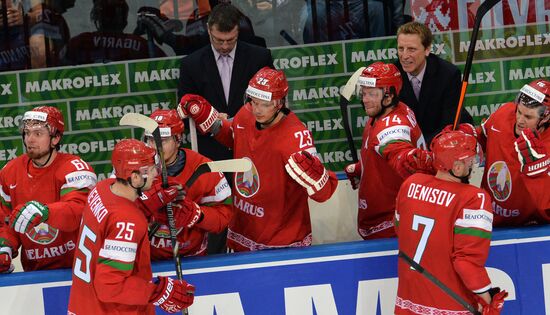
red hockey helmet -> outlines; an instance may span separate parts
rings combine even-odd
[[[516,103],[521,104],[525,106],[530,108],[537,107],[542,105],[547,106],[541,118],[544,118],[550,114],[550,81],[542,79],[538,79],[528,84],[525,84],[520,90],[516,99]]]
[[[140,172],[144,167],[148,167],[156,165],[156,151],[152,148],[148,147],[142,142],[135,139],[123,139],[116,144],[112,153],[112,163],[117,178],[128,179],[134,171]]]
[[[42,125],[46,126],[49,130],[51,136],[55,136],[58,132],[61,137],[64,131],[64,121],[63,116],[60,110],[54,107],[50,106],[40,106],[34,108],[30,111],[25,112],[21,121],[20,126],[20,130],[22,133],[25,126],[34,125]]]
[[[434,137],[430,145],[431,150],[434,154],[434,166],[437,170],[446,171],[452,169],[455,161],[463,161],[467,159],[476,157],[477,153],[477,141],[475,137],[460,131],[443,131]]]
[[[153,112],[149,117],[153,119],[158,123],[160,129],[160,133],[161,137],[169,137],[174,135],[178,136],[182,134],[184,130],[184,124],[178,114],[176,110],[158,109]],[[151,135],[146,133],[146,136],[151,136]]]
[[[265,67],[261,69],[250,79],[248,87],[246,91],[247,96],[256,98],[267,101],[283,99],[287,95],[289,87],[286,77],[283,71],[272,69],[268,67]]]
[[[384,94],[389,94],[392,86],[395,90],[395,95],[398,95],[402,87],[402,80],[401,75],[397,67],[390,63],[386,64],[382,62],[375,62],[364,69],[358,79],[358,84],[359,86],[380,88],[384,89]]]

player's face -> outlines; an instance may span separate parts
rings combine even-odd
[[[226,55],[230,53],[236,45],[239,33],[238,26],[236,26],[229,32],[220,32],[217,27],[217,25],[214,25],[208,29],[208,32],[210,37],[210,41],[215,50],[222,55]]]
[[[415,76],[419,74],[422,69],[423,69],[426,62],[426,57],[429,55],[431,47],[424,47],[421,42],[420,36],[416,34],[401,34],[397,36],[398,55],[399,61],[405,72]]]
[[[369,117],[373,117],[378,115],[382,109],[382,105],[381,103],[384,95],[383,90],[379,88],[366,87],[362,86],[361,89],[361,96],[364,108],[366,113]]]
[[[49,129],[46,125],[42,124],[33,124],[27,123],[23,130],[23,136],[28,156],[33,160],[41,162],[42,159],[47,159],[52,148],[57,142],[57,137],[51,138]]]
[[[251,102],[253,115],[255,116],[256,122],[261,123],[265,123],[272,119],[275,114],[280,107],[279,103],[275,100],[269,101],[262,100],[257,98],[251,97],[250,104]]]
[[[162,137],[162,145],[163,155],[165,163],[170,163],[174,161],[177,155],[179,147],[179,143],[176,141],[176,137],[175,136],[171,136],[169,137]],[[146,137],[146,142],[148,146],[155,149],[156,151],[156,146],[153,137]]]
[[[149,190],[151,187],[156,176],[157,178],[158,174],[159,174],[157,165],[152,165],[144,168],[144,170],[140,170],[141,174],[142,175],[146,175],[145,184],[142,190],[145,191]]]
[[[540,118],[537,108],[529,108],[519,103],[517,106],[516,114],[516,118],[515,131],[516,135],[520,135],[522,130],[528,128],[536,131]]]

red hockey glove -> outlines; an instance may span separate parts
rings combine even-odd
[[[176,203],[172,203],[176,228],[184,227],[191,228],[200,221],[203,215],[199,205],[192,201],[185,198],[183,201]],[[153,215],[157,221],[163,224],[168,225],[168,220],[166,210],[165,212],[164,208],[153,213]]]
[[[146,191],[143,191],[138,201],[142,206],[148,213],[155,213],[172,201],[182,199],[185,193],[181,185],[174,181],[169,179],[169,188],[163,188],[160,180],[155,181],[150,189]]]
[[[17,232],[24,234],[26,233],[36,226],[43,222],[47,221],[49,215],[49,211],[47,206],[39,202],[33,200],[26,203],[22,206],[17,207],[11,214],[10,217],[11,227]]]
[[[462,123],[457,126],[457,130],[462,132],[473,136],[477,139],[477,133],[476,129],[472,124],[466,123]],[[450,124],[446,126],[445,126],[442,131],[453,131],[453,126],[454,125]]]
[[[9,273],[13,272],[14,268],[14,266],[12,263],[12,250],[8,243],[5,239],[0,239],[0,273]]]
[[[504,299],[509,295],[505,290],[501,291],[500,288],[496,287],[489,290],[489,292],[492,297],[491,303],[487,304],[482,298],[476,295],[476,299],[478,303],[482,306],[482,315],[498,315],[500,314],[504,304]]]
[[[294,152],[288,160],[285,168],[288,174],[297,182],[306,189],[309,197],[322,190],[329,180],[329,174],[328,172],[321,163],[319,159],[313,156],[308,151]]]
[[[361,174],[361,163],[359,162],[347,165],[344,170],[351,184],[353,189],[356,190],[359,186]]]
[[[518,158],[521,165],[521,172],[526,175],[533,177],[547,172],[550,165],[550,156],[547,154],[546,149],[537,132],[534,132],[530,129],[524,129],[519,137],[515,140],[515,149],[518,154]]]
[[[193,303],[194,297],[195,287],[182,280],[175,280],[168,277],[159,276],[156,282],[157,286],[151,296],[150,300],[155,306],[159,306],[164,311],[172,314],[173,313],[179,312],[183,309],[188,307]]]
[[[196,123],[199,130],[203,135],[209,132],[211,128],[218,118],[218,111],[205,99],[201,96],[192,94],[187,94],[182,97],[178,106],[177,111],[181,118],[191,117]]]
[[[417,149],[411,149],[410,151],[402,153],[398,158],[398,162],[396,170],[401,177],[405,178],[416,172],[431,174],[435,174],[435,171],[433,167],[433,154],[432,152],[416,148]]]

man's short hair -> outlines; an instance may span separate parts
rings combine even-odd
[[[413,22],[409,22],[399,27],[397,31],[397,37],[401,34],[406,34],[408,35],[415,34],[419,36],[421,40],[422,45],[427,48],[432,44],[433,40],[433,36],[429,28],[424,24],[414,21]]]
[[[225,33],[232,31],[235,27],[239,25],[242,14],[237,8],[229,3],[220,3],[214,7],[210,14],[208,18],[208,27],[211,28],[215,25],[218,31]]]

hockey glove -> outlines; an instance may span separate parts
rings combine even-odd
[[[361,173],[361,163],[357,162],[359,163],[355,163],[347,165],[344,170],[346,174],[346,175],[350,182],[354,190],[358,189],[360,181]]]
[[[288,174],[298,183],[306,189],[309,196],[311,196],[320,191],[321,191],[328,182],[329,178],[329,174],[328,172],[321,163],[319,159],[313,156],[308,151],[294,152],[289,158],[285,167]]]
[[[47,221],[49,214],[49,210],[47,206],[39,202],[33,200],[26,203],[22,206],[18,207],[12,212],[10,217],[11,227],[17,232],[24,234],[26,233],[36,226],[43,222]]]
[[[462,123],[457,126],[457,130],[462,132],[473,136],[477,139],[477,133],[476,129],[472,124],[466,123]],[[453,131],[453,125],[449,124],[450,125],[445,126],[442,131],[446,132]]]
[[[183,309],[188,307],[193,303],[194,297],[195,287],[182,280],[175,280],[168,277],[160,276],[155,282],[157,285],[151,296],[150,300],[155,306],[159,306],[164,311],[172,314],[173,313],[179,312]]]
[[[158,8],[143,6],[138,9],[137,16],[137,26],[133,33],[136,35],[142,35],[146,33],[151,34],[159,44],[166,43],[170,45],[175,43],[175,36],[173,32],[181,30],[184,27],[180,20],[171,20],[162,14]]]
[[[491,303],[487,304],[483,299],[476,295],[476,299],[478,303],[482,306],[482,315],[498,315],[500,314],[504,304],[504,299],[509,295],[505,290],[501,291],[497,286],[496,288],[492,288],[488,291],[492,297]]]
[[[176,203],[171,204],[173,205],[175,224],[178,229],[182,227],[192,228],[196,223],[200,222],[203,216],[200,206],[196,203],[188,199],[184,199],[183,201]],[[153,213],[154,219],[163,224],[168,225],[168,220],[166,211],[162,210]]]
[[[148,190],[143,192],[138,200],[138,201],[142,206],[149,214],[153,214],[157,212],[164,207],[169,203],[176,200],[183,200],[185,192],[180,184],[174,181],[169,179],[169,188],[162,188],[162,182],[159,180],[154,181],[152,187]]]
[[[524,129],[516,140],[515,143],[515,149],[518,154],[518,158],[521,165],[521,172],[527,176],[534,177],[547,172],[550,165],[550,156],[547,154],[546,149],[537,132],[534,132],[530,129]]]
[[[178,106],[177,111],[181,118],[185,118],[190,117],[195,121],[199,130],[203,134],[209,133],[211,128],[218,118],[218,111],[205,99],[201,96],[192,94],[187,94],[182,97]]]
[[[433,167],[433,154],[432,152],[416,148],[417,149],[412,149],[401,154],[398,158],[398,162],[396,171],[402,178],[406,178],[414,173],[418,172],[430,174],[435,174],[435,170]]]
[[[4,239],[0,239],[0,273],[9,273],[13,272],[14,268],[14,266],[12,263],[12,250],[8,242]]]

